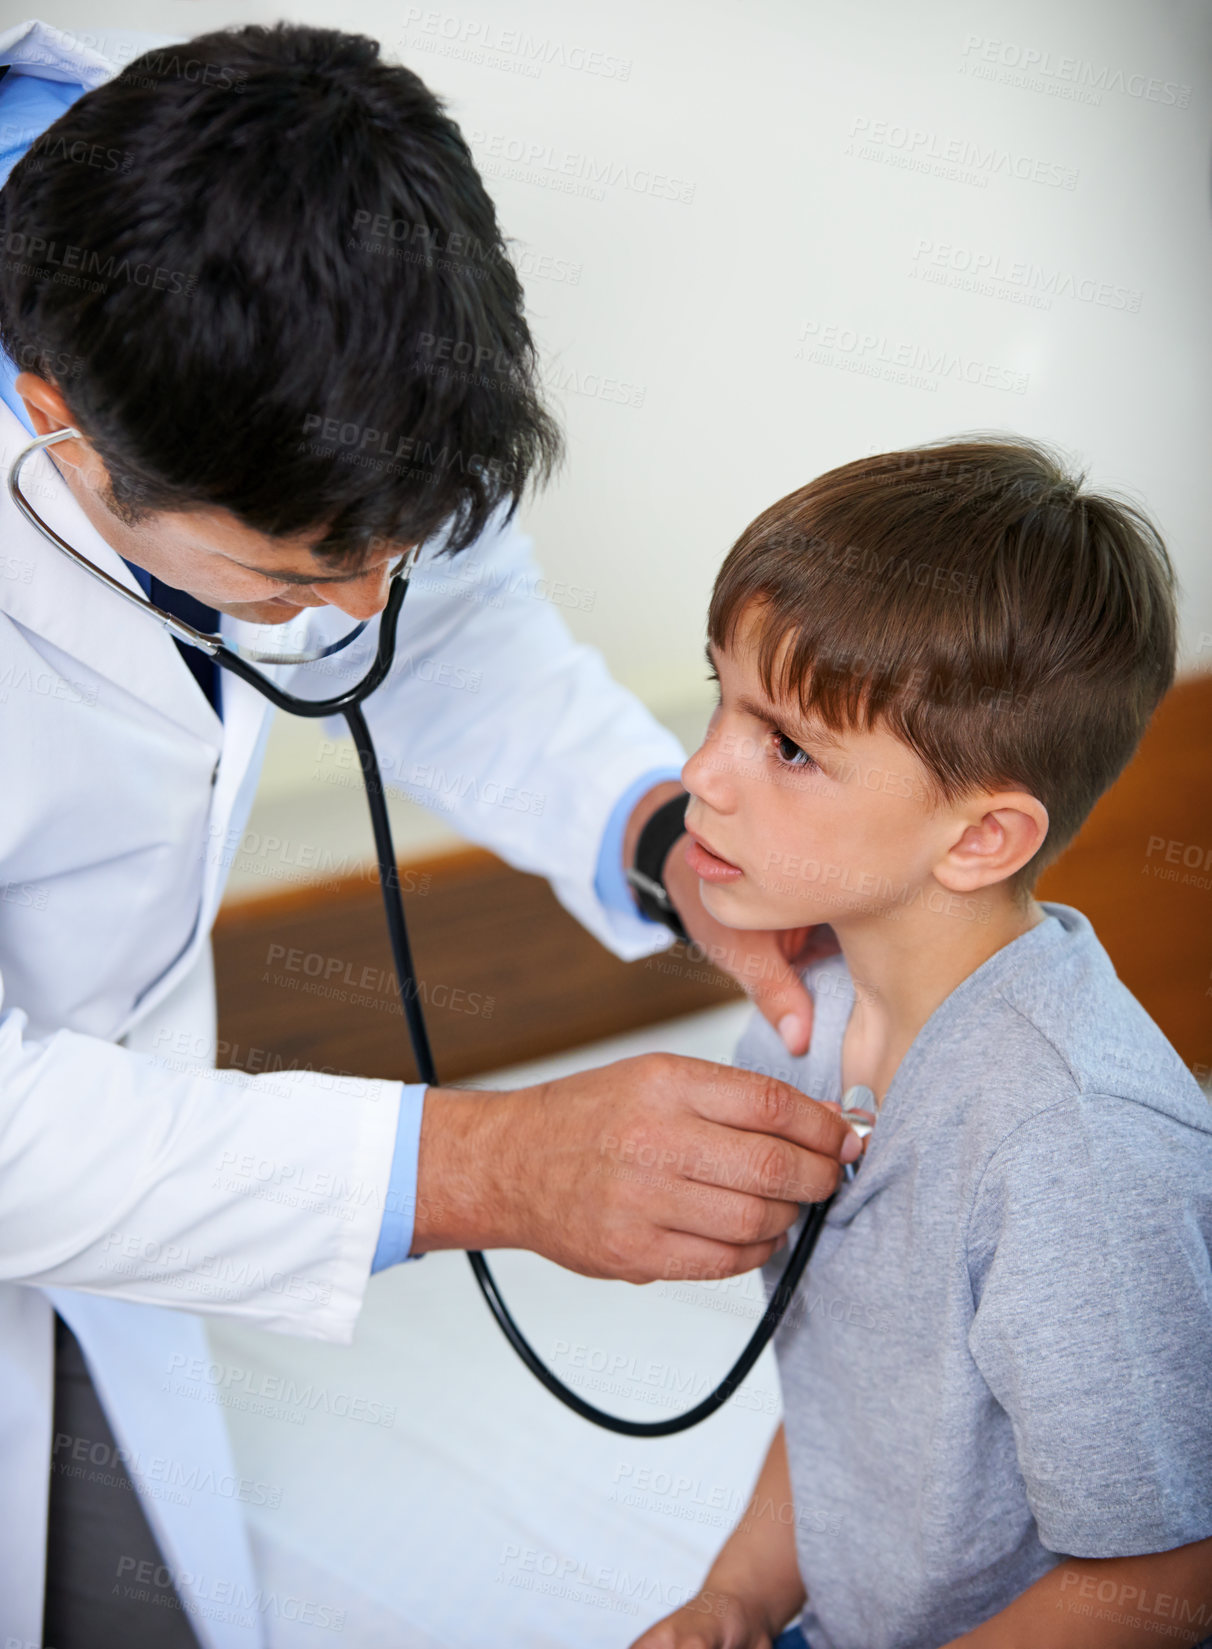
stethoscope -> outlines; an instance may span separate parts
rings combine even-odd
[[[317,662],[345,649],[364,632],[368,619],[323,648],[286,654],[260,651],[196,629],[163,610],[92,563],[43,521],[21,492],[17,481],[24,463],[37,451],[81,434],[72,426],[34,439],[18,453],[8,472],[9,494],[29,522],[76,563],[126,601],[153,617],[176,639],[197,648],[252,687],[279,709],[307,718],[343,715],[357,750],[368,801],[384,907],[399,991],[420,1080],[428,1086],[439,1086],[413,969],[396,859],[377,756],[361,704],[387,677],[393,665],[398,616],[421,545],[415,545],[390,568],[388,598],[380,616],[375,657],[360,682],[326,700],[299,698],[268,679],[255,665],[297,665]],[[493,1315],[518,1356],[548,1391],[584,1419],[616,1433],[639,1437],[669,1436],[709,1419],[734,1394],[754,1366],[784,1316],[813,1251],[833,1200],[808,1206],[799,1235],[763,1315],[743,1351],[715,1389],[684,1414],[657,1421],[634,1421],[609,1414],[586,1401],[548,1369],[521,1331],[505,1303],[482,1252],[467,1251],[472,1271]],[[843,1096],[843,1111],[872,1110],[870,1089],[854,1087]],[[870,1132],[867,1125],[848,1118],[857,1133]],[[854,1177],[854,1164],[842,1170],[847,1180]]]

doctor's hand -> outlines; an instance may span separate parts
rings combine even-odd
[[[667,1278],[722,1278],[750,1270],[772,1256],[805,1202],[821,1201],[835,1191],[840,1164],[858,1157],[862,1143],[836,1112],[769,1076],[697,1059],[654,1052],[508,1093],[432,1088],[426,1091],[421,1134],[413,1254],[441,1248],[527,1248],[584,1275],[642,1283]]]

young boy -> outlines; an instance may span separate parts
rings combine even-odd
[[[748,1510],[693,1602],[644,1634],[637,1649],[766,1649],[773,1639],[814,1649],[1108,1649],[1127,1644],[1212,1644],[1212,1108],[1174,1050],[1120,981],[1088,922],[1076,909],[1034,901],[1031,886],[1128,761],[1174,673],[1174,573],[1154,528],[1130,503],[1081,491],[1043,446],[982,435],[863,459],[831,471],[761,514],[732,549],[715,584],[707,629],[721,696],[704,744],[686,765],[688,857],[712,915],[735,929],[833,927],[842,952],[804,971],[817,1005],[810,1049],[796,1061],[756,1015],[738,1047],[737,1064],[768,1071],[835,1105],[855,1086],[876,1120],[857,1174],[840,1184],[803,1285],[776,1339],[785,1411]]]

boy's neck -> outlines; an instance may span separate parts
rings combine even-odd
[[[1044,919],[1046,914],[1033,898],[1024,907],[1005,894],[990,899],[988,921],[979,921],[925,908],[904,911],[895,921],[882,916],[834,925],[855,989],[855,1001],[842,1043],[842,1091],[859,1082],[871,1088],[880,1104],[907,1050],[932,1014],[963,981],[993,955]]]

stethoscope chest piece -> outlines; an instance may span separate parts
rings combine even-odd
[[[873,1089],[863,1084],[854,1084],[844,1092],[841,1103],[842,1114],[854,1132],[864,1139],[873,1131],[874,1121],[865,1119],[862,1113],[874,1120],[878,1109]],[[855,1163],[843,1165],[843,1173],[847,1181],[853,1181],[862,1161],[861,1157]]]

